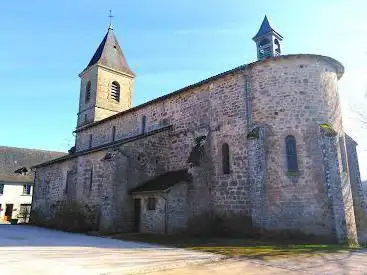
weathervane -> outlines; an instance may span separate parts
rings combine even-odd
[[[112,22],[112,18],[114,17],[112,14],[112,10],[109,10],[109,17],[108,15],[109,19],[109,28],[107,28],[113,30]]]

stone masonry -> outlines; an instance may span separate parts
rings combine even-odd
[[[358,240],[353,202],[355,195],[354,183],[358,173],[349,171],[351,165],[349,140],[343,131],[339,98],[337,92],[338,81],[345,70],[339,62],[329,57],[307,54],[298,54],[269,57],[225,72],[138,106],[131,108],[132,83],[134,75],[125,72],[127,67],[105,69],[106,65],[99,61],[87,68],[81,75],[81,102],[87,81],[92,81],[92,98],[99,98],[99,103],[91,109],[80,102],[80,114],[87,112],[91,115],[89,123],[83,123],[79,115],[75,148],[69,155],[37,166],[33,211],[41,213],[45,220],[52,217],[53,205],[71,196],[70,192],[65,192],[72,182],[75,186],[75,199],[98,210],[95,219],[98,229],[106,231],[132,231],[137,223],[141,232],[167,233],[171,234],[185,231],[190,221],[200,216],[237,214],[240,218],[250,217],[253,226],[271,230],[297,231],[335,239],[341,242]],[[130,190],[146,184],[158,176],[177,170],[187,170],[192,179],[178,182],[174,184],[164,183],[157,189],[131,194]],[[296,139],[297,171],[289,171],[288,166],[285,139],[288,135]],[[121,101],[116,110],[108,104],[111,81],[120,81]],[[155,210],[148,210],[147,205],[148,198],[156,198]],[[134,198],[140,198],[141,203],[139,216],[134,207]],[[229,145],[228,159],[223,152],[223,144]],[[107,111],[102,115],[97,115],[99,106]],[[225,166],[229,164],[229,171],[225,172]]]

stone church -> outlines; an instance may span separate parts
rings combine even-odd
[[[344,133],[338,91],[338,82],[344,71],[342,64],[331,57],[311,54],[282,54],[282,35],[273,29],[266,16],[253,39],[256,45],[257,61],[237,67],[137,106],[132,107],[133,86],[136,75],[129,66],[111,26],[85,69],[80,73],[81,83],[75,145],[67,155],[35,166],[36,171],[32,213],[38,217],[36,222],[41,224],[55,218],[55,208],[62,202],[73,200],[85,206],[91,214],[93,226],[99,230],[128,232],[132,231],[171,234],[184,232],[196,221],[202,221],[210,215],[236,215],[250,221],[253,227],[277,231],[295,231],[333,238],[338,241],[357,240],[360,236],[359,211],[364,211],[365,205],[362,195],[355,141]]]

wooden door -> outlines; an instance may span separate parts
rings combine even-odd
[[[13,204],[6,204],[6,205],[5,215],[6,221],[10,221],[10,219],[12,219],[13,208]]]
[[[139,232],[140,230],[140,225],[141,207],[141,200],[139,199],[134,199],[134,232]]]

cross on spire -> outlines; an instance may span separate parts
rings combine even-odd
[[[109,10],[109,17],[108,15],[109,19],[109,28],[107,29],[112,30],[113,30],[112,22],[112,18],[114,17],[112,14],[112,10]]]

